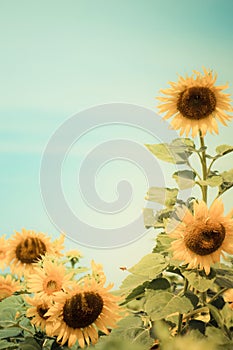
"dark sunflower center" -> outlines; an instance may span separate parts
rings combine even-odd
[[[205,256],[214,252],[220,248],[225,238],[225,227],[221,224],[209,225],[205,224],[200,226],[193,229],[188,230],[184,238],[185,245],[193,252],[201,256]]]
[[[48,290],[56,290],[58,287],[57,282],[53,280],[50,280],[47,284],[46,286]]]
[[[16,248],[16,255],[17,259],[21,261],[23,263],[30,264],[36,262],[40,257],[40,256],[45,254],[46,252],[46,247],[43,241],[40,239],[36,237],[28,237],[18,244]]]
[[[48,305],[41,304],[43,305],[38,305],[37,307],[37,311],[40,317],[44,319],[45,320],[46,320],[50,317],[48,316],[44,316],[49,309],[47,306]]]
[[[177,108],[184,117],[197,120],[205,118],[212,114],[216,107],[216,97],[213,91],[206,87],[191,87],[181,92],[177,104]]]
[[[84,293],[79,293],[75,295],[66,301],[63,310],[63,318],[66,324],[70,327],[75,329],[78,328],[84,328],[92,324],[98,317],[101,313],[103,308],[103,300],[101,296],[97,293],[91,292],[86,292]]]

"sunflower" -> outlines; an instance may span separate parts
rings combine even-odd
[[[78,260],[82,257],[83,257],[82,253],[80,251],[76,250],[70,250],[66,252],[65,255],[66,257],[70,259],[74,259],[74,258]]]
[[[180,130],[180,135],[186,134],[187,137],[192,128],[192,137],[196,136],[200,130],[203,137],[207,131],[218,133],[218,126],[216,120],[219,120],[223,125],[227,125],[225,120],[229,120],[233,117],[228,115],[226,112],[232,112],[233,110],[230,104],[229,94],[223,93],[222,90],[226,89],[229,85],[219,86],[215,86],[217,75],[205,69],[203,76],[200,72],[194,71],[192,75],[186,78],[180,77],[177,83],[173,82],[170,82],[171,88],[160,91],[164,94],[169,96],[167,97],[158,97],[159,100],[163,102],[158,107],[160,113],[166,113],[163,119],[167,119],[174,117],[171,123],[171,127],[176,130]]]
[[[11,275],[7,275],[6,277],[0,276],[0,301],[14,294],[14,292],[19,291],[20,289],[20,282],[13,279]]]
[[[31,230],[22,229],[22,232],[16,232],[14,236],[9,240],[9,261],[11,262],[11,266],[10,266],[12,273],[15,273],[21,276],[25,273],[30,273],[33,271],[35,262],[37,262],[45,253],[54,254],[55,252],[49,237],[42,233],[41,232],[37,233]]]
[[[97,283],[95,279],[86,279],[82,285],[77,283],[73,290],[66,293],[62,292],[58,292],[54,298],[55,303],[46,314],[54,323],[53,328],[53,336],[57,335],[57,341],[64,345],[67,341],[69,347],[73,346],[77,340],[81,348],[85,348],[85,344],[96,343],[98,339],[98,329],[106,334],[110,333],[107,327],[116,327],[116,321],[120,318],[119,313],[119,307],[117,304],[120,298],[113,295],[108,291],[112,288],[112,284],[105,288],[102,283]]]
[[[5,236],[1,236],[3,237],[0,237],[0,269],[4,269],[8,262],[8,258],[7,255],[9,247],[9,244],[7,239],[5,239]]]
[[[188,268],[197,268],[204,269],[207,275],[209,274],[211,265],[220,261],[220,257],[224,256],[223,251],[230,254],[233,254],[233,224],[232,213],[230,213],[226,216],[224,216],[224,207],[221,200],[215,200],[208,210],[206,203],[202,201],[194,203],[194,213],[192,214],[187,208],[182,211],[177,211],[177,215],[181,221],[172,229],[169,235],[175,239],[171,244],[171,251],[172,249],[174,259],[182,261],[184,264],[188,264]]]
[[[44,297],[42,300],[40,296],[36,295],[35,297],[31,298],[25,295],[25,299],[28,304],[32,306],[28,308],[26,312],[26,317],[31,318],[30,322],[37,327],[40,327],[42,331],[45,331],[47,335],[50,335],[52,332],[53,323],[51,322],[50,321],[48,316],[45,316],[46,312],[48,311],[52,304],[50,298],[48,298]]]
[[[55,292],[59,291],[64,290],[71,287],[74,282],[70,279],[73,277],[73,272],[67,273],[65,266],[61,263],[59,263],[45,259],[43,262],[43,266],[37,265],[39,266],[35,267],[33,273],[27,276],[27,282],[28,290],[33,293],[37,293],[42,298],[45,296],[53,296]]]
[[[92,273],[92,277],[99,283],[103,283],[103,285],[106,281],[106,277],[105,274],[103,270],[103,266],[100,264],[95,263],[95,262],[93,259],[91,262]]]

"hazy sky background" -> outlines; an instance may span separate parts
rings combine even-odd
[[[194,1],[180,0],[144,0],[66,1],[0,0],[0,70],[1,162],[1,194],[0,198],[1,234],[10,235],[23,227],[50,234],[55,238],[58,234],[58,230],[51,222],[46,212],[41,198],[39,179],[40,166],[43,152],[51,136],[62,123],[73,115],[85,109],[96,105],[117,102],[131,103],[157,111],[155,98],[160,88],[168,88],[167,81],[177,81],[177,74],[190,74],[193,69],[201,70],[203,65],[217,72],[219,86],[229,81],[230,87],[227,91],[233,95],[233,72],[232,68],[233,56],[233,24],[232,20],[233,4],[232,0],[198,0]],[[123,225],[141,213],[147,188],[147,183],[142,171],[131,164],[116,160],[102,169],[96,178],[96,189],[102,199],[108,201],[116,199],[115,184],[123,178],[127,178],[135,190],[131,205],[116,217],[97,213],[86,206],[77,190],[77,175],[83,160],[88,152],[104,141],[122,138],[136,141],[141,144],[158,142],[153,136],[132,126],[120,125],[110,125],[99,129],[90,131],[79,140],[70,151],[64,163],[62,182],[65,195],[73,211],[90,224],[109,226]],[[118,284],[125,275],[118,267],[123,266],[131,266],[152,249],[155,232],[150,231],[137,241],[121,248],[102,250],[83,247],[67,239],[66,244],[67,249],[80,249],[84,255],[83,263],[89,265],[91,258],[103,263],[108,279]],[[207,142],[213,150],[217,144],[225,143],[232,144],[232,123],[228,128],[220,126],[220,136],[207,136]],[[231,208],[230,195],[226,194],[225,198],[227,210]],[[222,169],[230,166],[231,157],[225,163],[221,163]],[[163,176],[168,176],[166,167]],[[159,130],[154,130],[155,135],[159,134]]]

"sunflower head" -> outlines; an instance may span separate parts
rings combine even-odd
[[[67,273],[65,266],[61,263],[59,263],[54,260],[49,260],[49,256],[45,256],[47,257],[42,258],[42,266],[40,262],[34,266],[34,270],[31,274],[26,277],[27,283],[28,288],[30,292],[38,294],[41,298],[48,296],[53,296],[56,292],[67,289],[71,288],[74,282],[72,279],[73,275],[73,271]]]
[[[12,295],[13,295],[13,293],[20,290],[20,285],[19,281],[14,281],[16,280],[12,279],[11,275],[7,275],[6,277],[0,276],[0,301]]]
[[[21,233],[17,231],[14,236],[9,240],[9,260],[11,263],[10,267],[12,272],[17,273],[20,277],[25,273],[32,272],[35,264],[41,257],[47,253],[54,253],[53,247],[49,237],[42,233],[37,233],[31,230],[23,229]]]
[[[207,274],[209,274],[211,265],[220,261],[221,254],[223,257],[223,252],[233,253],[233,245],[232,241],[233,237],[233,221],[230,215],[224,216],[224,210],[223,203],[219,200],[215,200],[209,209],[203,201],[194,204],[194,212],[192,213],[186,208],[182,211],[177,210],[177,215],[181,221],[177,225],[170,233],[170,235],[174,240],[171,245],[171,249],[173,253],[173,257],[177,260],[183,261],[190,268],[197,268],[204,269]]]
[[[189,133],[192,129],[192,137],[196,136],[199,130],[204,137],[207,131],[218,133],[217,119],[224,125],[226,125],[226,121],[233,117],[226,113],[233,111],[230,102],[229,94],[224,93],[221,91],[228,87],[227,85],[223,86],[216,86],[215,84],[217,76],[210,71],[204,70],[204,74],[194,71],[192,75],[186,78],[180,77],[177,83],[171,82],[171,88],[165,90],[161,90],[167,97],[158,97],[159,100],[163,102],[158,107],[160,112],[162,113],[166,112],[163,119],[168,119],[172,117],[171,127],[176,130],[180,130],[181,135],[185,133],[187,137]]]
[[[51,335],[51,330],[52,324],[49,319],[49,318],[46,314],[51,306],[52,305],[52,301],[49,297],[44,297],[43,300],[40,296],[36,295],[32,298],[27,296],[25,298],[26,302],[31,306],[27,309],[26,316],[30,318],[31,323],[37,327],[39,327],[43,330],[45,330],[47,335]]]
[[[95,344],[98,339],[98,328],[107,335],[109,332],[108,327],[116,327],[116,321],[120,318],[119,313],[119,307],[117,304],[120,299],[109,292],[111,286],[106,288],[94,279],[85,279],[82,284],[77,284],[68,293],[58,292],[54,297],[54,304],[45,315],[50,317],[50,320],[54,322],[53,331],[53,335],[57,335],[57,339],[63,346],[67,341],[69,347],[73,346],[77,340],[81,348],[83,348],[91,343]]]

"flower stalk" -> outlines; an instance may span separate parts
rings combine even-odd
[[[204,135],[203,137],[201,131],[199,131],[200,142],[201,150],[202,148],[201,155],[201,161],[203,182],[207,180],[207,176],[208,172],[207,169],[206,152],[206,148],[204,140]],[[204,184],[204,185],[201,186],[202,192],[202,197],[204,202],[207,203],[207,196],[208,186]]]

